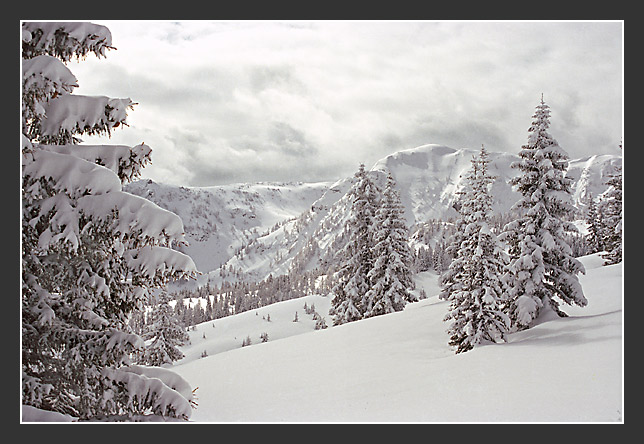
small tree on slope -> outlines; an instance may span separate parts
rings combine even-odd
[[[150,366],[159,366],[170,364],[184,357],[184,355],[177,347],[184,344],[189,340],[189,336],[182,325],[177,318],[172,308],[169,304],[167,294],[162,294],[158,303],[152,306],[150,317],[143,339],[148,343],[139,355],[138,363]]]
[[[443,320],[452,322],[447,332],[450,334],[449,345],[456,347],[456,353],[468,351],[483,340],[498,342],[503,341],[503,336],[510,326],[510,318],[503,312],[504,298],[504,287],[502,281],[505,266],[504,253],[495,235],[490,229],[489,222],[492,212],[491,198],[488,189],[493,180],[487,170],[489,159],[483,146],[478,158],[472,159],[472,166],[465,179],[465,189],[462,195],[458,225],[463,229],[462,235],[455,236],[460,241],[454,248],[455,257],[446,273],[440,279],[442,290],[439,297],[450,302],[449,311]]]
[[[374,259],[372,254],[373,240],[372,228],[377,206],[377,198],[379,193],[376,186],[364,169],[364,164],[360,164],[359,170],[355,175],[355,182],[347,195],[351,203],[350,216],[346,226],[347,243],[339,255],[341,263],[336,277],[337,281],[332,290],[333,297],[329,313],[332,317],[334,325],[337,325],[362,319],[364,315],[365,297],[371,286],[369,275],[372,268]]]
[[[519,153],[521,160],[510,165],[523,173],[509,181],[522,196],[513,208],[519,211],[521,216],[505,226],[502,238],[509,246],[510,261],[506,277],[510,300],[509,313],[515,327],[519,329],[528,328],[541,313],[553,312],[560,316],[567,316],[559,307],[559,301],[584,307],[587,303],[576,274],[584,272],[584,266],[574,257],[565,237],[565,232],[576,232],[575,224],[565,221],[574,211],[571,201],[570,179],[565,177],[568,164],[568,156],[548,132],[550,111],[542,99],[536,110],[529,132],[528,142]]]
[[[586,237],[586,242],[588,246],[589,253],[595,253],[603,250],[602,227],[601,220],[597,208],[597,204],[590,194],[588,206],[585,215],[588,228],[588,233]]]
[[[109,133],[114,128],[125,123],[131,100],[71,95],[77,81],[65,64],[74,56],[81,58],[91,51],[101,58],[111,46],[111,34],[106,27],[85,23],[26,23],[22,25],[23,71],[22,120],[22,338],[22,403],[39,408],[65,413],[84,419],[106,416],[126,416],[150,413],[186,418],[191,414],[190,401],[161,382],[130,371],[129,356],[143,346],[142,338],[129,332],[127,324],[130,313],[143,307],[152,289],[160,287],[172,279],[195,276],[196,270],[191,258],[170,248],[184,241],[181,219],[148,201],[122,191],[122,184],[139,176],[141,168],[150,161],[150,148],[142,144],[135,147],[78,145],[80,134]]]
[[[622,205],[622,170],[620,166],[616,166],[614,172],[609,175],[609,180],[605,183],[610,187],[602,194],[599,206],[602,222],[602,243],[606,251],[602,256],[605,260],[605,265],[615,264],[621,262],[622,258],[622,214],[623,210]]]
[[[408,243],[408,231],[403,216],[403,208],[398,194],[395,188],[395,181],[389,172],[380,206],[376,212],[373,235],[373,248],[374,264],[368,276],[372,286],[365,296],[366,303],[364,317],[370,317],[402,310],[407,303],[415,300],[409,290],[413,285],[411,270],[413,259]]]

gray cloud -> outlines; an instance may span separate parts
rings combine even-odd
[[[320,162],[315,157],[299,157],[295,158],[282,155],[267,156],[265,151],[245,150],[242,155],[237,154],[233,155],[222,153],[217,161],[204,162],[194,158],[186,159],[190,172],[189,183],[193,186],[208,186],[222,184],[245,182],[274,182],[297,181],[308,182],[331,181],[343,176],[338,176],[339,166],[337,162],[332,164]],[[251,162],[254,157],[261,157],[265,162]],[[350,175],[351,168],[346,172]]]
[[[269,137],[270,141],[280,153],[289,156],[301,157],[317,153],[317,149],[308,142],[304,133],[284,122],[274,122],[270,128]]]
[[[517,152],[526,141],[533,112],[543,92],[552,112],[551,133],[572,157],[616,151],[622,135],[622,23],[406,22],[107,22],[118,48],[101,61],[90,59],[70,67],[81,83],[80,94],[130,97],[139,103],[129,118],[131,125],[111,140],[145,140],[153,149],[153,165],[144,171],[157,181],[193,185],[207,185],[229,181],[290,180],[334,180],[355,170],[360,161],[368,165],[395,151],[429,143],[441,143],[457,148],[477,148],[483,143],[491,150]]]
[[[303,84],[297,79],[292,66],[284,65],[269,66],[263,65],[253,66],[248,69],[249,73],[250,88],[252,92],[257,93],[270,88],[274,88],[303,91]]]

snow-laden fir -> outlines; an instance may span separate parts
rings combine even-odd
[[[22,175],[21,212],[21,337],[22,343],[21,366],[22,399],[27,419],[42,409],[84,419],[130,420],[140,415],[188,420],[192,411],[192,393],[173,384],[179,377],[165,369],[152,370],[129,365],[131,355],[146,346],[140,336],[131,333],[128,324],[132,313],[143,308],[157,289],[172,280],[193,277],[198,273],[191,258],[173,248],[185,240],[181,218],[146,199],[123,191],[122,185],[140,176],[141,169],[150,161],[150,148],[142,144],[132,148],[107,146],[76,147],[82,134],[109,134],[116,127],[126,125],[127,111],[133,104],[132,100],[72,95],[77,82],[65,65],[72,57],[82,58],[90,52],[101,58],[111,46],[111,33],[102,25],[46,22],[22,24],[22,49],[23,68],[21,157]]]
[[[550,112],[549,107],[542,99],[533,117],[533,123],[529,130],[528,142],[519,153],[521,160],[510,165],[523,173],[509,181],[521,193],[521,197],[512,208],[517,210],[518,216],[504,227],[500,237],[508,246],[510,261],[507,267],[508,296],[510,300],[509,314],[518,328],[526,328],[545,310],[551,310],[561,317],[567,315],[559,309],[559,300],[567,304],[574,304],[582,307],[588,304],[577,278],[577,274],[585,272],[582,264],[575,258],[566,234],[578,231],[572,221],[575,209],[570,198],[572,180],[566,176],[568,164],[568,155],[548,132]]]
[[[442,273],[440,280],[442,290],[439,298],[450,301],[450,307],[444,320],[451,320],[449,344],[455,346],[457,353],[470,350],[484,340],[503,342],[505,333],[511,326],[510,319],[504,311],[506,300],[506,289],[503,283],[506,261],[506,254],[496,235],[490,227],[491,214],[491,197],[488,191],[489,185],[495,180],[487,171],[489,161],[486,149],[482,146],[479,156],[472,159],[472,166],[466,175],[467,182],[462,194],[459,211],[460,216],[455,223],[456,229],[451,237],[448,252],[453,259],[447,270]]]

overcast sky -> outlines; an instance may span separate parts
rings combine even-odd
[[[551,134],[573,159],[594,154],[616,153],[623,136],[623,22],[369,22],[341,21],[287,22],[265,21],[204,22],[92,21],[110,28],[116,50],[109,51],[105,60],[92,57],[69,66],[80,82],[76,94],[128,97],[138,103],[128,118],[130,128],[117,129],[108,143],[133,145],[144,142],[153,149],[153,163],[144,170],[144,177],[174,185],[205,186],[240,182],[334,180],[353,174],[362,161],[369,169],[376,161],[396,151],[430,143],[477,150],[483,143],[489,151],[518,152],[527,139],[531,118],[542,94],[551,111]],[[98,139],[86,137],[84,143],[98,143]]]

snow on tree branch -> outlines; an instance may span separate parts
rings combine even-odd
[[[23,58],[31,58],[38,55],[47,54],[57,57],[66,62],[71,60],[74,56],[78,59],[85,57],[88,53],[92,52],[98,57],[105,57],[106,49],[112,49],[112,35],[107,27],[90,23],[74,22],[24,22],[22,28]]]
[[[192,259],[171,247],[185,243],[183,223],[178,216],[143,198],[122,191],[122,185],[138,177],[143,167],[150,162],[151,149],[143,144],[135,146],[79,145],[78,135],[107,133],[126,122],[127,112],[134,104],[131,100],[72,95],[77,80],[63,63],[92,51],[101,57],[111,45],[111,35],[105,27],[83,23],[23,23],[22,166],[22,343],[23,403],[39,409],[70,415],[81,420],[104,417],[125,419],[152,413],[188,419],[191,407],[190,401],[157,379],[122,370],[130,363],[130,355],[145,347],[142,338],[125,330],[129,315],[142,308],[149,295],[172,280],[194,277],[197,271]]]
[[[142,144],[131,147],[123,145],[82,145],[69,144],[67,145],[40,145],[43,150],[64,154],[68,154],[105,167],[109,169],[118,175],[122,183],[131,182],[140,176],[143,167],[150,163],[151,150],[149,146]]]
[[[78,143],[82,140],[74,135],[111,134],[112,129],[126,123],[128,109],[133,109],[135,103],[128,98],[122,99],[116,99],[103,96],[81,96],[69,94],[57,97],[43,105],[45,117],[41,121],[41,127],[39,133],[41,143],[48,144],[61,144]]]
[[[124,405],[128,410],[140,415],[152,413],[156,415],[167,416],[189,419],[192,413],[192,408],[189,401],[183,395],[167,386],[161,379],[154,377],[149,377],[144,374],[137,374],[126,367],[121,369],[105,368],[102,373],[105,378],[113,384],[114,389],[107,392],[102,401],[107,409],[118,398],[120,404]],[[118,390],[119,386],[126,390]]]

